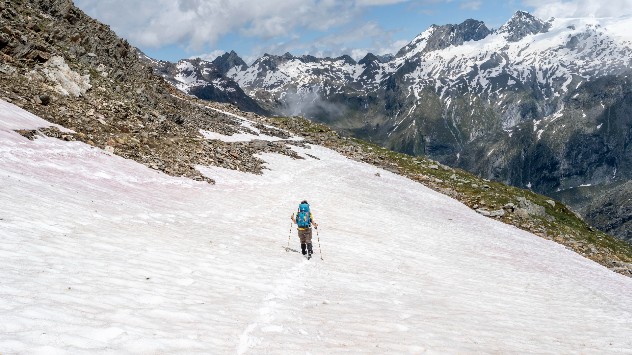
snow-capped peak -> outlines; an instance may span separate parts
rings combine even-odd
[[[216,66],[220,73],[225,74],[233,68],[237,68],[239,70],[244,70],[248,68],[248,66],[242,58],[238,56],[236,52],[232,51],[224,54],[216,58],[212,63]]]
[[[488,36],[491,32],[482,21],[469,19],[457,25],[450,24],[441,26],[433,25],[430,28],[419,35],[412,41],[398,52],[397,57],[403,57],[410,58],[419,53],[424,53],[444,49],[453,46],[458,46],[469,41],[478,41]]]
[[[510,20],[498,29],[497,33],[504,34],[505,38],[510,42],[516,42],[526,37],[526,36],[541,33],[545,33],[551,28],[551,22],[546,22],[537,18],[529,13],[524,11],[517,11]]]
[[[397,58],[404,57],[410,57],[416,54],[421,52],[425,49],[427,41],[438,26],[432,25],[431,27],[414,38],[412,41],[402,48],[399,51],[396,55]]]

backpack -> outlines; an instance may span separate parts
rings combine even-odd
[[[299,228],[307,228],[311,227],[311,218],[309,206],[309,205],[304,203],[299,205],[296,221]]]

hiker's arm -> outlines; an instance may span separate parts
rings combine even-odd
[[[296,225],[296,220],[294,214],[292,214],[291,219]]]

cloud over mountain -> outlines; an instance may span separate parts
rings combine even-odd
[[[567,1],[561,0],[554,1],[546,0],[525,0],[523,3],[534,8],[534,14],[542,18],[555,17],[559,18],[578,17],[615,17],[632,14],[632,0],[613,0],[605,2],[600,1],[584,0]]]
[[[241,0],[228,1],[218,0],[203,1],[197,0],[158,0],[154,1],[142,0],[113,0],[106,2],[95,2],[88,0],[76,0],[77,4],[88,13],[111,25],[121,35],[142,46],[158,47],[176,43],[186,43],[189,48],[198,49],[207,44],[216,42],[220,37],[237,32],[242,35],[267,39],[280,36],[285,36],[301,30],[312,30],[325,31],[349,22],[361,11],[367,7],[398,3],[403,0],[362,0],[352,1],[320,0],[282,0],[278,1],[264,0],[259,1]]]

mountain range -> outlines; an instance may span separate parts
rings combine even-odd
[[[333,58],[265,54],[249,66],[234,52],[227,53],[210,62],[191,58],[170,66],[179,69],[169,75],[162,69],[157,70],[182,91],[202,98],[201,90],[223,91],[239,87],[244,93],[227,100],[243,109],[283,116],[302,116],[328,125],[342,133],[369,140],[391,149],[413,155],[425,155],[451,166],[463,168],[480,176],[549,195],[570,205],[592,224],[623,239],[632,240],[632,192],[629,182],[632,177],[632,37],[627,29],[632,25],[632,17],[602,18],[541,19],[519,10],[509,21],[497,29],[490,29],[483,22],[471,19],[455,25],[430,26],[394,55],[378,56],[370,53],[358,61],[348,56]],[[207,81],[199,72],[214,72],[215,78]],[[252,108],[252,99],[262,108]]]

